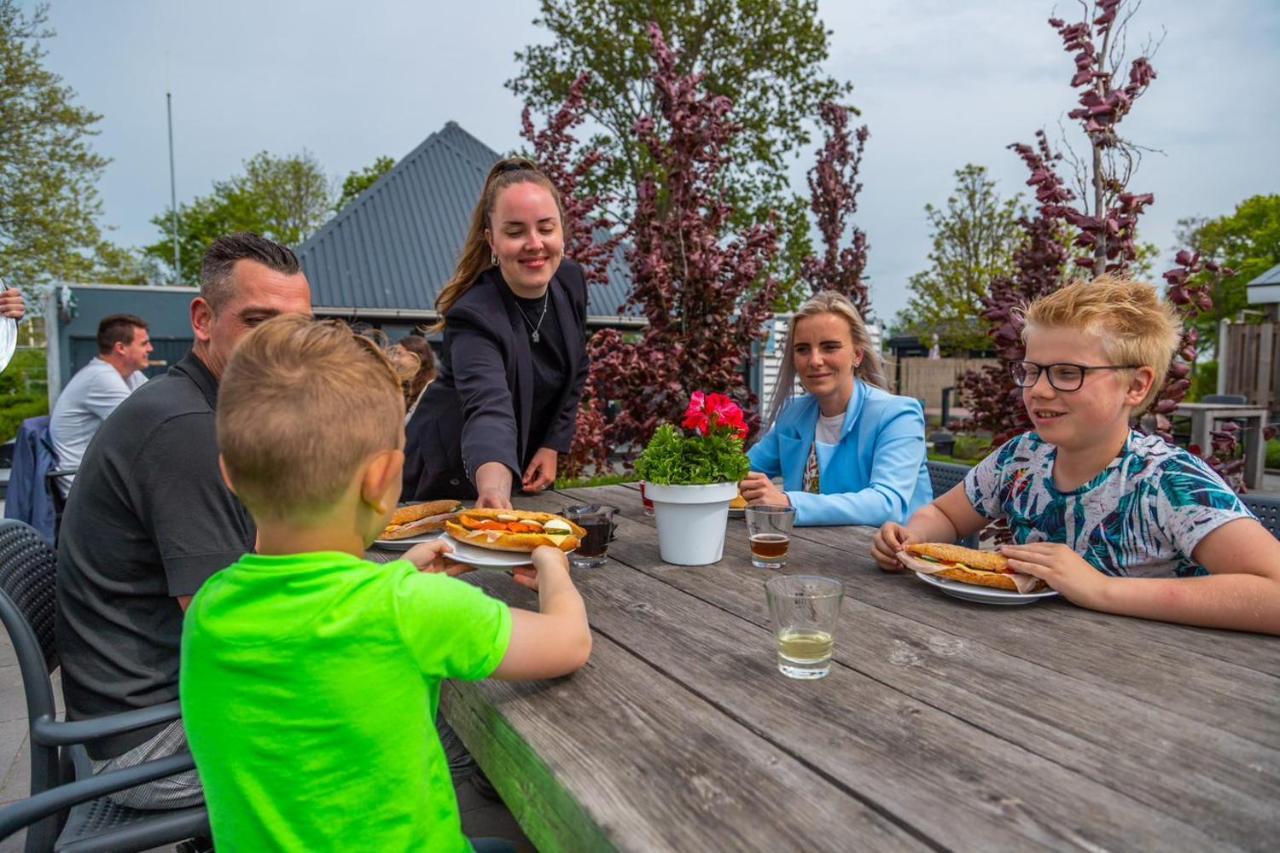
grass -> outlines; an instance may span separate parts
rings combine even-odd
[[[1267,468],[1280,469],[1280,438],[1274,438],[1268,442],[1265,465]]]
[[[0,444],[14,438],[21,423],[24,419],[49,414],[46,375],[46,352],[42,349],[19,349],[8,366],[0,376]]]
[[[586,478],[570,479],[558,479],[552,488],[557,490],[566,489],[587,488],[612,485],[638,481],[638,477],[632,473],[626,474],[612,474]]]

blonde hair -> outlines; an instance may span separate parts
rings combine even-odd
[[[471,288],[481,273],[497,265],[492,262],[491,251],[484,235],[491,226],[491,218],[498,194],[509,187],[522,183],[534,183],[546,189],[555,201],[563,230],[565,226],[564,208],[559,192],[551,181],[532,160],[520,156],[499,160],[491,169],[486,178],[480,199],[473,211],[467,236],[453,275],[437,297],[436,306],[439,318],[429,331],[439,331],[445,328],[447,311]],[[565,233],[566,244],[570,236]]]
[[[398,375],[376,342],[355,334],[341,321],[314,321],[299,315],[283,315],[267,321],[244,337],[226,368],[220,384],[217,411],[217,442],[238,497],[257,518],[288,519],[327,509],[339,498],[361,465],[374,453],[402,447],[405,408]]]
[[[793,396],[795,377],[794,357],[791,350],[794,331],[800,320],[824,314],[836,315],[847,323],[854,346],[863,356],[861,363],[855,368],[854,375],[865,382],[883,390],[888,390],[879,355],[872,346],[871,338],[864,321],[851,301],[843,295],[835,291],[824,290],[817,293],[800,306],[792,318],[782,346],[783,357],[765,428],[771,427],[784,406]]]
[[[1139,414],[1148,406],[1161,387],[1181,338],[1181,323],[1172,305],[1160,297],[1154,286],[1105,273],[1092,281],[1076,281],[1031,303],[1024,313],[1025,324],[1021,334],[1024,345],[1033,327],[1068,329],[1097,335],[1109,361],[1114,364],[1129,364],[1151,367],[1156,375],[1151,388],[1136,410]]]

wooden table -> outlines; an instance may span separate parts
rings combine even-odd
[[[1009,608],[964,603],[942,595],[910,575],[881,573],[867,555],[872,529],[797,528],[787,571],[839,577],[847,586],[830,677],[803,683],[779,675],[762,583],[773,573],[750,568],[743,521],[730,520],[724,560],[713,567],[684,568],[660,562],[652,518],[644,517],[637,491],[619,486],[546,495],[517,504],[551,510],[572,502],[605,501],[623,508],[607,565],[574,573],[595,632],[589,665],[572,677],[539,683],[449,683],[444,690],[446,714],[539,850],[719,850],[1274,849],[1280,824],[1280,640],[1102,615],[1056,600]],[[468,577],[515,606],[536,607],[535,594],[515,586],[503,573],[478,571]]]
[[[1211,449],[1211,434],[1217,422],[1223,420],[1239,420],[1245,422],[1241,432],[1245,456],[1244,480],[1247,487],[1258,488],[1262,486],[1265,468],[1266,444],[1263,435],[1269,413],[1267,408],[1243,405],[1203,403],[1181,403],[1175,410],[1176,415],[1189,417],[1191,421],[1190,443],[1199,446],[1204,454]]]

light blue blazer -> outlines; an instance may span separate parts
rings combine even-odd
[[[902,523],[933,498],[926,462],[925,421],[918,399],[896,396],[856,379],[854,394],[845,415],[840,441],[820,477],[820,495],[804,492],[803,476],[820,413],[818,401],[809,394],[795,399],[784,408],[774,425],[748,453],[752,469],[772,477],[783,476],[783,488],[796,512],[796,525],[879,525],[891,521]]]

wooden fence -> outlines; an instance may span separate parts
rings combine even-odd
[[[1271,322],[1258,324],[1225,324],[1219,329],[1226,332],[1225,338],[1219,337],[1225,344],[1225,357],[1220,358],[1220,382],[1219,393],[1244,395],[1252,405],[1269,408],[1273,414],[1280,414],[1280,323]]]
[[[915,357],[900,359],[896,365],[891,361],[886,367],[891,383],[896,373],[898,379],[897,394],[924,400],[926,409],[940,411],[942,404],[942,393],[944,388],[958,385],[959,377],[969,370],[980,370],[987,366],[1000,364],[997,359],[942,358],[936,359]],[[958,404],[954,394],[952,400],[953,408]]]

